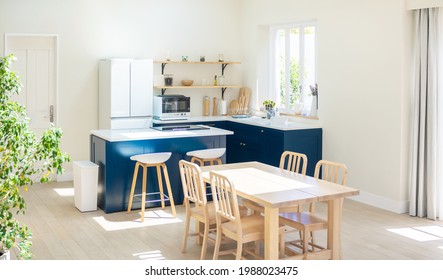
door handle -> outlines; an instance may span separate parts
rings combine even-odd
[[[50,112],[50,122],[53,123],[54,121],[54,106],[52,105],[50,105],[49,112],[50,110],[49,114]]]

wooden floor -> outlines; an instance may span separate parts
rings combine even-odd
[[[18,218],[33,231],[33,259],[54,260],[67,260],[76,259],[85,260],[94,259],[98,260],[145,259],[193,260],[199,258],[201,247],[194,244],[194,239],[190,237],[187,254],[182,254],[180,249],[184,227],[184,207],[180,205],[177,208],[178,218],[172,218],[169,211],[150,211],[147,215],[158,215],[163,217],[145,218],[145,223],[140,223],[138,210],[128,214],[124,212],[106,214],[101,210],[82,213],[75,208],[72,182],[33,185],[25,195],[28,205],[27,214]],[[392,213],[350,200],[345,200],[343,213],[342,238],[343,259],[352,260],[380,260],[393,259],[402,260],[443,259],[443,222],[439,222]],[[207,258],[212,259],[213,246],[209,246]],[[320,205],[317,209],[324,214],[324,206]],[[321,240],[325,238],[321,232],[316,238]]]

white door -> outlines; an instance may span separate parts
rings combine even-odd
[[[50,126],[50,122],[56,124],[56,102],[57,80],[57,35],[34,35],[6,34],[5,39],[5,55],[13,53],[17,59],[11,67],[19,74],[23,87],[19,96],[15,96],[16,100],[26,106],[28,115],[31,121],[31,127],[37,135]]]

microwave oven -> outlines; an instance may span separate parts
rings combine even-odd
[[[190,98],[183,95],[155,95],[153,103],[153,118],[159,120],[185,120],[190,118]]]

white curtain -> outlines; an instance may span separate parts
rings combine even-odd
[[[439,8],[429,8],[415,11],[415,20],[414,77],[413,100],[413,123],[412,156],[410,190],[410,215],[435,219],[443,219],[443,109],[442,72],[438,69],[443,69],[441,64],[443,48],[440,36],[441,19],[439,19]]]

